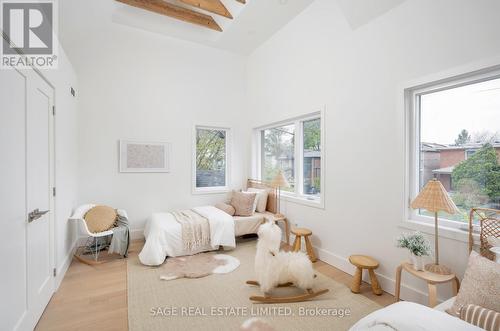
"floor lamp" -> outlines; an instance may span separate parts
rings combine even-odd
[[[275,177],[271,182],[271,186],[272,186],[278,190],[277,201],[277,210],[278,214],[275,216],[279,217],[283,217],[280,210],[281,189],[282,187],[286,188],[290,186],[287,180],[281,170],[280,169],[278,173]]]
[[[450,197],[440,181],[436,179],[431,179],[425,186],[411,204],[412,209],[423,209],[434,213],[435,229],[435,263],[425,265],[425,270],[438,274],[445,275],[451,274],[451,270],[447,267],[439,264],[438,232],[438,212],[443,211],[450,214],[454,214],[459,211],[455,204]]]

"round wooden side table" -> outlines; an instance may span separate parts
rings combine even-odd
[[[455,274],[446,275],[442,275],[434,273],[424,270],[418,271],[413,268],[413,265],[407,262],[403,262],[397,269],[396,274],[395,297],[397,303],[400,299],[401,275],[403,270],[414,276],[427,282],[428,286],[429,307],[433,307],[437,305],[437,284],[447,283],[451,282],[454,295],[457,295],[459,289],[460,283],[458,279]]]
[[[294,241],[292,250],[293,252],[297,252],[301,250],[301,240],[302,236],[304,238],[306,247],[307,253],[311,262],[316,262],[317,258],[315,254],[311,243],[309,238],[312,234],[312,231],[308,229],[304,228],[294,228],[290,231],[295,235],[295,239]]]
[[[350,263],[357,267],[351,288],[352,293],[360,293],[360,288],[362,279],[362,275],[363,269],[367,269],[370,277],[372,290],[375,295],[381,295],[383,292],[380,286],[377,278],[374,271],[379,266],[379,262],[373,258],[369,256],[361,255],[351,255],[349,258]]]

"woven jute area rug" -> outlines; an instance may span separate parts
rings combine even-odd
[[[261,295],[259,289],[245,284],[246,280],[254,279],[254,270],[253,266],[256,247],[256,240],[237,242],[237,249],[223,253],[239,258],[241,265],[234,271],[227,274],[214,274],[200,279],[179,279],[171,281],[161,281],[162,267],[154,268],[141,265],[136,255],[130,256],[127,267],[128,279],[128,307],[129,331],[198,330],[216,331],[238,330],[244,321],[256,317],[266,321],[277,330],[316,330],[348,330],[357,320],[382,307],[361,295],[352,294],[349,288],[319,273],[315,285],[315,289],[327,288],[331,291],[311,301],[285,304],[257,304],[249,301],[250,295]],[[300,290],[293,288],[281,288],[274,291],[273,295],[300,294]]]

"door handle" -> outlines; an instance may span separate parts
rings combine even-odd
[[[28,214],[28,223],[30,223],[38,219],[44,215],[49,212],[49,210],[43,211],[39,211],[39,209],[37,208]]]

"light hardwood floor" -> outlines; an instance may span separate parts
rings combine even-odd
[[[64,331],[91,330],[118,330],[122,331],[128,329],[127,307],[127,276],[125,259],[116,259],[98,266],[89,266],[74,259],[66,274],[58,291],[55,293],[37,325],[36,330]],[[340,283],[350,286],[353,277],[346,273],[319,260],[314,265],[316,270]],[[363,283],[361,287],[361,294],[381,305],[386,306],[394,302],[394,297],[385,292],[380,296],[373,295],[369,284]],[[134,241],[131,245],[130,254],[138,254],[143,246],[143,241]]]

